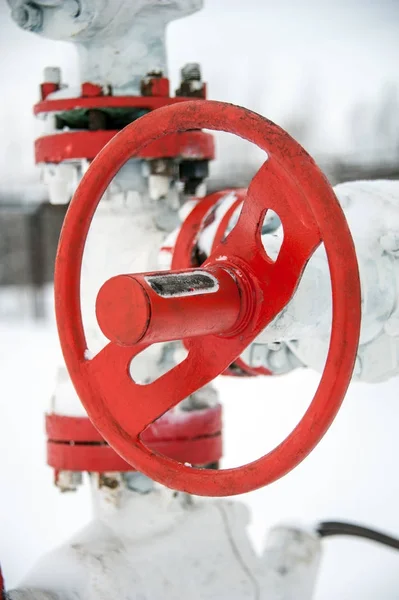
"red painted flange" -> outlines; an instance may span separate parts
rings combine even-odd
[[[143,434],[142,439],[151,449],[175,460],[196,465],[205,465],[218,462],[222,455],[222,414],[221,405],[192,411],[180,411],[176,413],[168,413],[147,429]],[[50,414],[46,416],[47,450],[47,464],[58,471],[63,470],[97,472],[118,471],[131,471],[135,469],[115,452],[107,443],[88,418]]]
[[[93,472],[101,473],[108,472],[125,472],[136,470],[118,454],[106,443],[94,445],[90,444],[70,444],[47,441],[47,464],[57,471],[65,470],[70,471]],[[193,464],[199,466],[205,466],[219,461],[222,455],[222,438],[220,434],[212,437],[206,437],[197,439],[160,441],[146,444],[155,452],[166,456],[176,461]]]
[[[343,212],[328,182],[305,150],[276,125],[256,114],[239,107],[222,103],[197,100],[163,108],[142,117],[117,134],[94,160],[81,182],[67,213],[58,250],[55,279],[56,308],[58,328],[64,355],[72,381],[94,425],[117,452],[137,469],[167,486],[198,495],[219,496],[243,493],[275,481],[301,462],[320,440],[332,422],[341,404],[350,381],[356,355],[360,328],[360,286],[355,250]],[[145,314],[145,296],[151,287],[149,301],[152,312],[140,342],[131,346],[110,343],[91,360],[86,359],[86,345],[80,309],[80,282],[82,258],[90,223],[100,199],[114,176],[127,160],[137,155],[148,142],[175,132],[204,128],[234,133],[254,143],[267,152],[268,158],[252,181],[237,225],[206,261],[200,271],[206,277],[215,279],[208,295],[217,291],[225,304],[225,286],[234,282],[244,301],[238,310],[235,291],[231,314],[236,311],[236,323],[222,322],[226,328],[221,336],[217,328],[205,336],[194,319],[180,335],[189,337],[187,358],[167,373],[148,385],[139,385],[128,376],[131,359],[147,347],[145,339],[148,330],[151,342],[163,337],[162,316],[169,313],[159,300],[179,308],[168,317],[174,322],[168,324],[169,332],[175,330],[194,296],[202,292],[185,290],[179,299],[177,293],[165,294],[174,275],[162,274],[170,282],[162,287],[150,277],[127,275],[121,277],[137,281],[144,291],[137,295],[141,317]],[[145,446],[140,436],[144,429],[182,400],[221,373],[288,303],[294,293],[307,262],[322,240],[325,246],[330,268],[333,298],[333,321],[329,353],[318,389],[306,413],[290,435],[280,445],[263,457],[243,467],[219,471],[198,470],[155,453]],[[267,209],[278,212],[284,228],[284,240],[276,261],[269,260],[261,243],[260,232]],[[207,301],[210,318],[214,319],[219,306]],[[127,324],[133,323],[135,312],[133,308],[126,316]],[[111,309],[118,323],[117,298]],[[99,310],[102,317],[107,313],[104,303]],[[223,283],[218,283],[221,270],[225,273]],[[157,285],[163,297],[156,299]],[[112,330],[112,317],[107,324]],[[130,282],[125,293],[130,294]]]
[[[219,435],[222,429],[222,409],[220,405],[189,411],[179,411],[175,413],[167,413],[156,422],[149,427],[143,435],[143,439],[150,444],[159,441],[167,442],[172,441],[197,439]],[[77,417],[61,415],[53,413],[46,415],[46,433],[49,440],[56,442],[75,442],[104,443],[102,436],[87,417]]]
[[[147,109],[152,111],[161,107],[185,102],[187,99],[183,97],[138,96],[123,96],[101,95],[83,97],[46,99],[35,104],[33,109],[35,115],[45,114],[54,112],[58,113],[84,109],[86,110],[93,109],[126,108],[126,109],[133,108]]]
[[[61,132],[39,138],[35,141],[35,163],[59,163],[63,161],[85,158],[92,161],[98,153],[119,131],[113,130],[101,130],[97,131],[73,131]],[[213,136],[205,132],[199,131],[192,131],[173,134],[149,144],[136,156],[143,159],[176,158],[190,160],[214,160],[215,150]]]

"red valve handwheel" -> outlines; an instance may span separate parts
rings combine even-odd
[[[110,445],[134,467],[168,487],[199,495],[220,496],[244,493],[275,481],[300,463],[326,433],[341,404],[350,381],[357,350],[360,327],[360,286],[355,250],[345,218],[331,187],[312,159],[297,142],[272,122],[243,108],[223,103],[197,100],[159,109],[142,117],[117,134],[96,157],[78,187],[67,214],[61,236],[56,263],[55,284],[57,323],[65,360],[73,383],[93,423]],[[202,304],[201,296],[159,297],[149,275],[123,275],[107,281],[98,297],[97,314],[110,330],[113,341],[91,360],[85,358],[86,345],[80,309],[80,284],[82,257],[90,223],[101,197],[114,176],[126,161],[135,156],[149,143],[171,133],[202,128],[233,133],[255,144],[267,152],[268,158],[251,182],[237,225],[199,269],[202,278],[213,279],[223,309],[220,313],[221,332],[199,315],[199,326],[185,322],[181,337],[191,337],[186,342],[189,352],[185,360],[153,383],[138,386],[127,372],[132,358],[155,340],[176,338],[174,326]],[[322,240],[325,244],[331,276],[333,299],[332,333],[327,361],[316,394],[301,421],[282,443],[263,457],[242,467],[218,471],[196,469],[155,453],[142,444],[140,435],[147,426],[186,397],[209,382],[222,372],[286,305],[294,293],[307,261]],[[276,262],[269,260],[261,244],[260,231],[267,208],[272,209],[280,216],[284,229],[284,240]],[[207,293],[203,295],[209,322],[217,324],[218,302],[213,307]],[[132,326],[126,334],[121,329],[121,310]],[[162,326],[167,321],[168,330],[164,336]],[[134,310],[127,305],[133,301]]]
[[[197,241],[198,236],[207,220],[210,213],[215,207],[220,199],[225,197],[228,192],[232,192],[236,195],[236,199],[226,212],[222,218],[215,233],[211,251],[214,252],[219,244],[223,241],[228,226],[235,211],[243,202],[247,193],[247,189],[238,189],[226,190],[220,192],[216,192],[199,201],[187,216],[182,225],[175,243],[173,251],[171,268],[174,270],[188,268],[193,266],[193,256]],[[263,367],[251,367],[243,361],[242,357],[237,357],[233,363],[247,376],[272,375],[271,371]],[[236,376],[237,374],[231,365],[220,375],[232,376]]]

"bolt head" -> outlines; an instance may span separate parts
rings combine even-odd
[[[46,83],[53,83],[59,85],[61,84],[61,69],[58,67],[45,67],[44,70],[43,77],[43,81]]]
[[[81,472],[73,471],[66,471],[63,470],[55,472],[55,485],[59,488],[61,492],[65,492],[76,491],[79,486],[83,484],[83,477]]]
[[[147,77],[152,78],[160,78],[163,76],[163,72],[162,69],[158,68],[154,68],[150,70],[149,70],[147,74]]]
[[[183,81],[201,81],[201,68],[199,64],[200,63],[187,63],[181,70],[181,77]]]

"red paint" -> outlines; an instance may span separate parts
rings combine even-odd
[[[45,82],[40,85],[40,92],[42,101],[46,99],[49,94],[54,93],[54,92],[59,90],[59,84],[50,82]]]
[[[185,440],[219,434],[222,429],[222,410],[221,405],[213,407],[191,411],[181,411],[177,414],[168,413],[164,415],[144,432],[142,438],[148,443],[158,440],[167,441]],[[54,414],[46,414],[46,431],[48,439],[55,442],[104,442],[103,437],[87,417],[76,417]]]
[[[214,193],[198,201],[186,218],[179,232],[174,248],[171,266],[172,270],[180,270],[192,267],[197,266],[193,260],[193,254],[199,234],[203,228],[205,223],[211,212],[219,201],[230,191],[235,190],[222,190],[224,191]],[[246,193],[246,190],[236,190],[241,192]]]
[[[84,82],[81,86],[81,93],[82,97],[92,98],[95,97],[102,96],[103,94],[103,89],[101,85],[94,84],[90,82]]]
[[[232,217],[236,210],[244,200],[246,196],[246,190],[237,190],[236,194],[237,198],[228,209],[221,219],[215,234],[214,241],[212,245],[211,253],[213,253],[218,245],[224,240],[228,226]]]
[[[71,378],[91,420],[111,446],[130,464],[153,479],[169,487],[199,495],[220,496],[244,493],[273,482],[287,473],[304,459],[326,433],[341,405],[351,378],[357,351],[360,328],[360,285],[354,245],[342,210],[329,183],[305,150],[278,126],[256,114],[239,107],[222,103],[197,100],[163,108],[140,118],[116,135],[94,160],[81,182],[70,205],[63,227],[56,261],[55,290],[57,322],[62,348]],[[132,359],[145,348],[146,344],[124,347],[111,343],[91,360],[85,360],[86,346],[80,307],[80,284],[82,257],[90,223],[101,197],[118,170],[147,143],[174,132],[203,128],[234,133],[257,145],[268,153],[268,159],[251,181],[239,220],[233,231],[205,262],[202,268],[223,267],[241,270],[251,280],[254,310],[247,315],[247,322],[237,336],[225,337],[210,335],[189,339],[189,357],[149,385],[137,385],[128,375],[128,367]],[[155,454],[140,441],[140,434],[145,428],[189,395],[211,381],[230,365],[287,304],[294,293],[308,260],[322,240],[325,246],[330,268],[333,298],[333,321],[329,353],[319,386],[309,407],[299,423],[283,442],[265,456],[243,467],[219,471],[199,470]],[[273,262],[267,257],[261,242],[260,233],[266,209],[275,210],[281,218],[285,235],[277,260]],[[217,262],[218,256],[227,256],[227,261]]]
[[[167,413],[143,432],[141,439],[151,450],[180,461],[198,465],[205,465],[219,461],[222,455],[222,410],[219,406],[191,411],[180,411],[178,415]],[[112,449],[87,417],[71,417],[49,413],[46,417],[47,449],[47,464],[57,470],[85,471],[94,472],[121,471],[136,470]]]
[[[146,83],[146,87],[148,87],[149,95],[153,96],[162,97],[169,97],[170,90],[169,79],[164,77],[153,77]]]
[[[180,461],[200,465],[204,465],[216,462],[222,457],[222,437],[221,406],[193,411],[182,412],[177,415],[167,414],[143,432],[141,439],[151,450]],[[135,469],[125,461],[107,444],[88,418],[84,417],[71,417],[52,414],[46,416],[47,448],[47,463],[56,470],[103,472],[110,471],[131,471]]]
[[[97,473],[112,472],[121,472],[134,471],[135,469],[125,461],[106,443],[96,445],[90,444],[71,444],[50,441],[47,441],[47,464],[56,471],[64,471],[99,472]]]
[[[253,367],[249,365],[239,356],[233,363],[238,366],[244,373],[245,375],[250,376],[265,376],[274,375],[271,371],[264,367]],[[231,374],[230,372],[225,374]]]
[[[223,190],[210,195],[199,201],[186,218],[181,226],[174,248],[170,248],[171,254],[173,251],[172,264],[171,262],[172,269],[182,269],[194,266],[193,261],[193,254],[199,235],[206,227],[211,213],[215,210],[216,204],[230,193],[234,193],[237,198],[226,212],[219,224],[217,229],[212,247],[212,252],[216,249],[217,245],[224,239],[228,225],[235,211],[244,200],[248,190],[239,188],[232,190]],[[263,367],[251,367],[245,363],[240,356],[233,363],[239,367],[242,372],[239,376],[248,376],[269,375],[273,374],[269,370]],[[221,375],[232,376],[237,376],[237,372],[229,366]],[[163,246],[162,250],[170,249]]]
[[[59,163],[66,160],[81,159],[85,158],[89,160],[93,160],[99,152],[119,131],[113,130],[101,130],[97,131],[67,131],[38,138],[35,142],[35,163]],[[145,159],[170,158],[181,158],[190,160],[213,160],[215,153],[215,147],[212,135],[201,131],[192,131],[173,134],[149,144],[135,156]]]
[[[136,108],[152,110],[169,105],[186,102],[187,98],[181,97],[136,96],[110,96],[97,95],[90,97],[63,98],[45,100],[34,105],[34,114],[38,115],[42,113],[59,112],[71,111],[77,109],[125,108]]]
[[[196,269],[181,271],[150,273],[135,275],[119,275],[107,281],[101,288],[97,297],[96,308],[97,320],[104,335],[112,342],[126,346],[133,345],[139,342],[149,344],[213,334],[231,334],[238,326],[244,314],[246,291],[243,278],[233,271],[215,267],[208,269]],[[175,296],[162,296],[150,283],[157,281],[173,282],[179,277],[189,282],[184,291]],[[214,286],[200,293],[190,286],[190,278],[194,280],[199,277],[204,277],[207,284]]]
[[[85,472],[123,472],[136,470],[122,458],[107,444],[99,445],[89,445],[83,444],[73,445],[47,441],[47,464],[56,470],[80,471]],[[202,466],[219,461],[222,455],[222,438],[220,434],[212,437],[189,440],[167,441],[158,441],[151,445],[151,452],[153,456],[162,455],[176,461]]]

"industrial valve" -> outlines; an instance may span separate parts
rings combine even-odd
[[[263,552],[255,552],[247,533],[249,515],[243,503],[193,497],[242,494],[273,482],[295,468],[319,442],[337,414],[351,379],[379,383],[399,373],[398,239],[399,197],[396,181],[348,182],[332,188],[308,154],[278,126],[244,108],[207,100],[207,89],[198,63],[185,64],[176,93],[171,95],[164,34],[168,22],[201,10],[203,0],[8,0],[16,24],[43,37],[72,43],[78,53],[80,87],[68,86],[58,67],[46,67],[34,113],[45,126],[34,147],[51,204],[69,204],[56,260],[55,287],[57,322],[65,363],[58,364],[55,389],[46,419],[47,459],[60,491],[74,490],[85,480],[93,496],[93,520],[38,562],[16,590],[5,590],[0,571],[0,597],[44,600],[116,598],[131,600],[156,598],[307,599],[312,598],[325,536],[354,534],[398,549],[397,539],[362,526],[332,520],[304,527],[281,524],[269,532]],[[236,469],[218,470],[223,453],[222,405],[212,380],[219,375],[248,376],[268,375],[251,389],[270,406],[280,381],[270,382],[270,376],[288,373],[301,365],[323,374],[308,410],[288,437],[264,457]],[[234,133],[265,151],[265,161],[247,189],[226,189],[207,194],[208,165],[215,157],[214,137],[207,129]],[[14,544],[15,564],[21,563],[18,542]],[[249,418],[250,407],[244,400],[241,411]],[[243,396],[227,385],[227,396]],[[9,586],[14,575],[3,564]]]
[[[94,160],[79,185],[66,216],[58,251],[55,279],[56,308],[58,328],[65,360],[74,386],[94,425],[111,446],[130,464],[153,479],[169,487],[198,495],[221,496],[244,493],[273,482],[299,464],[323,437],[338,411],[350,381],[355,361],[360,331],[360,286],[355,250],[343,212],[328,182],[305,150],[285,132],[268,120],[243,108],[218,102],[195,100],[160,108],[136,120],[111,139]],[[95,356],[89,359],[80,308],[80,283],[83,252],[91,221],[102,196],[118,170],[130,159],[140,155],[145,148],[165,136],[202,128],[233,133],[253,142],[267,153],[267,159],[251,182],[237,223],[228,236],[219,242],[200,268],[180,268],[167,272],[116,275],[104,283],[97,296],[96,312],[99,325],[110,343]],[[282,443],[263,457],[243,467],[218,471],[199,469],[166,457],[147,447],[140,438],[145,429],[186,397],[208,383],[225,370],[283,309],[293,296],[309,258],[323,241],[330,269],[333,300],[332,331],[328,356],[318,389],[302,420]],[[189,354],[184,360],[156,380],[145,385],[135,382],[129,373],[130,361],[152,343],[183,339]],[[284,227],[284,241],[275,262],[265,252],[260,237],[267,210],[278,212]]]

